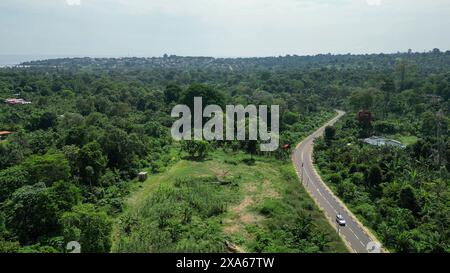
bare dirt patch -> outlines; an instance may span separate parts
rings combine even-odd
[[[256,192],[257,191],[257,187],[253,184],[248,183],[250,184],[245,184],[244,188],[246,193],[248,194],[252,194]]]
[[[262,225],[265,218],[263,215],[259,214],[257,210],[254,210],[268,198],[280,198],[280,193],[276,190],[275,186],[270,179],[262,179],[256,173],[253,177],[249,177],[246,182],[242,183],[242,189],[244,196],[242,200],[237,204],[228,208],[229,216],[224,219],[224,224],[223,231],[227,234],[234,235],[232,234],[243,236],[246,240],[250,241],[254,240],[253,235],[246,230],[246,227],[250,225]],[[224,172],[228,175],[227,171],[223,170],[223,171],[215,172],[218,177],[223,176]],[[263,169],[267,172],[271,170]]]
[[[251,211],[250,211],[249,207],[255,202],[251,196],[246,196],[237,206],[231,207],[229,211],[232,213],[232,217],[225,221],[226,226],[224,228],[224,232],[230,234],[234,233],[243,232],[243,228],[245,225],[257,223],[263,219],[263,217]]]
[[[245,184],[244,189],[246,195],[242,201],[237,205],[230,208],[229,210],[231,213],[231,217],[225,220],[225,224],[224,231],[229,234],[234,233],[243,232],[244,226],[250,224],[254,224],[262,221],[264,217],[255,212],[251,211],[250,207],[255,204],[262,202],[265,198],[275,198],[279,197],[279,193],[274,189],[269,180],[264,180],[259,191],[258,188],[259,188],[256,183],[249,183]]]
[[[253,200],[250,196],[246,196],[242,202],[238,205],[232,208],[231,211],[237,213],[237,214],[241,214],[248,206],[254,203]]]
[[[274,189],[269,180],[264,180],[262,187],[263,193],[262,191],[262,195],[264,198],[268,197],[273,198],[277,198],[279,197],[279,193]]]

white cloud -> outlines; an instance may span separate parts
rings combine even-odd
[[[327,1],[305,0],[284,0],[280,1],[266,0],[191,0],[187,1],[173,0],[96,0],[99,2],[110,3],[110,7],[113,5],[123,11],[136,14],[141,14],[159,13],[177,15],[187,15],[194,16],[201,15],[209,17],[215,17],[224,14],[257,14],[283,11],[284,12],[292,12],[301,8],[333,5],[333,1],[331,4]],[[340,0],[339,2],[348,2],[352,0]]]
[[[81,0],[66,0],[67,5],[72,6],[80,6],[81,4]]]
[[[366,0],[367,4],[370,6],[381,6],[382,4],[382,0]]]

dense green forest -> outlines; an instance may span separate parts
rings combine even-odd
[[[315,161],[324,177],[335,192],[368,227],[372,228],[388,248],[395,252],[417,253],[424,252],[431,253],[450,252],[450,173],[450,144],[448,108],[448,95],[450,91],[447,86],[448,78],[437,75],[433,75],[421,82],[419,78],[411,78],[411,87],[407,90],[400,82],[396,84],[388,78],[382,85],[380,90],[372,90],[352,95],[348,100],[350,112],[335,128],[329,127],[324,137],[316,142]],[[402,142],[404,146],[390,145],[380,147],[364,143],[361,139],[375,135]],[[369,110],[375,115],[372,121],[359,121],[354,111],[362,107]],[[435,96],[441,93],[443,97]]]
[[[25,63],[17,68],[0,68],[0,131],[13,132],[0,142],[0,252],[64,252],[67,241],[79,241],[83,246],[83,252],[111,252],[115,232],[123,232],[124,240],[116,243],[113,250],[130,250],[130,241],[136,241],[132,223],[124,223],[125,230],[113,231],[113,222],[133,220],[125,207],[128,196],[137,189],[136,175],[143,169],[157,175],[166,172],[181,160],[195,162],[216,159],[218,150],[244,153],[243,161],[247,166],[262,161],[290,162],[290,150],[309,132],[321,125],[334,108],[348,110],[348,116],[334,129],[329,129],[324,140],[319,140],[315,155],[317,165],[338,194],[376,233],[388,248],[396,251],[449,252],[449,165],[450,149],[449,142],[450,52],[435,50],[428,53],[401,53],[397,54],[292,56],[267,58],[225,59],[167,56],[160,58],[93,59],[89,58],[51,60]],[[180,103],[191,104],[194,96],[202,96],[204,101],[220,105],[231,104],[280,105],[280,143],[283,147],[272,153],[261,153],[253,141],[175,143],[170,136],[170,127],[174,120],[169,116],[173,106]],[[143,204],[150,206],[159,204],[140,216],[150,219],[137,225],[153,228],[157,220],[164,234],[160,242],[151,248],[134,248],[133,251],[223,251],[214,241],[222,236],[214,237],[220,219],[214,218],[223,212],[221,205],[231,201],[221,191],[208,189],[211,185],[193,185],[189,179],[173,179],[173,184],[158,190],[161,197],[170,200],[192,195],[200,196],[194,211],[187,211],[189,200],[177,208],[175,216],[163,209],[165,203],[154,195]],[[280,251],[301,251],[316,252],[340,250],[335,235],[300,221],[305,211],[294,224],[285,219],[272,220],[272,228],[279,230],[278,237],[263,231],[251,231],[261,239],[248,244],[247,250],[257,252]],[[202,245],[194,246],[185,234],[194,228],[172,230],[171,221],[182,222],[193,217],[208,217],[211,235]],[[373,135],[387,136],[408,143],[407,149],[379,148],[362,144],[358,140]],[[259,207],[260,213],[270,215],[271,210],[284,210],[287,215],[296,204],[288,205],[291,199],[283,199],[286,203],[272,202]],[[371,111],[375,119],[365,122],[358,121],[355,113],[360,110]],[[2,101],[9,98],[21,98],[32,103],[24,105],[9,105]],[[277,226],[277,220],[286,221],[287,226]],[[215,198],[221,202],[214,204],[208,198]],[[154,235],[149,233],[144,238],[151,240]],[[222,190],[233,192],[233,187]],[[231,237],[238,242],[244,239]]]

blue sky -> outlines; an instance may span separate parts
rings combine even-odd
[[[416,51],[430,50],[436,47],[445,50],[450,49],[450,0],[444,0],[239,0],[0,0],[0,54],[12,54],[86,56],[159,56],[165,53],[178,55],[230,57],[241,56],[272,56],[290,54],[302,55],[324,53],[371,53],[405,51],[410,48]]]

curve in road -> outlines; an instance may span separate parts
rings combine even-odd
[[[298,176],[303,185],[314,200],[324,213],[326,217],[337,230],[339,234],[351,251],[357,253],[374,253],[387,252],[370,232],[367,228],[364,227],[345,205],[342,201],[335,196],[318,174],[314,167],[312,157],[314,140],[318,137],[322,135],[326,127],[335,124],[341,117],[345,115],[345,112],[337,110],[338,115],[301,142],[296,148],[292,156],[292,160]],[[339,227],[335,220],[337,214],[341,214],[347,222],[345,227]]]

